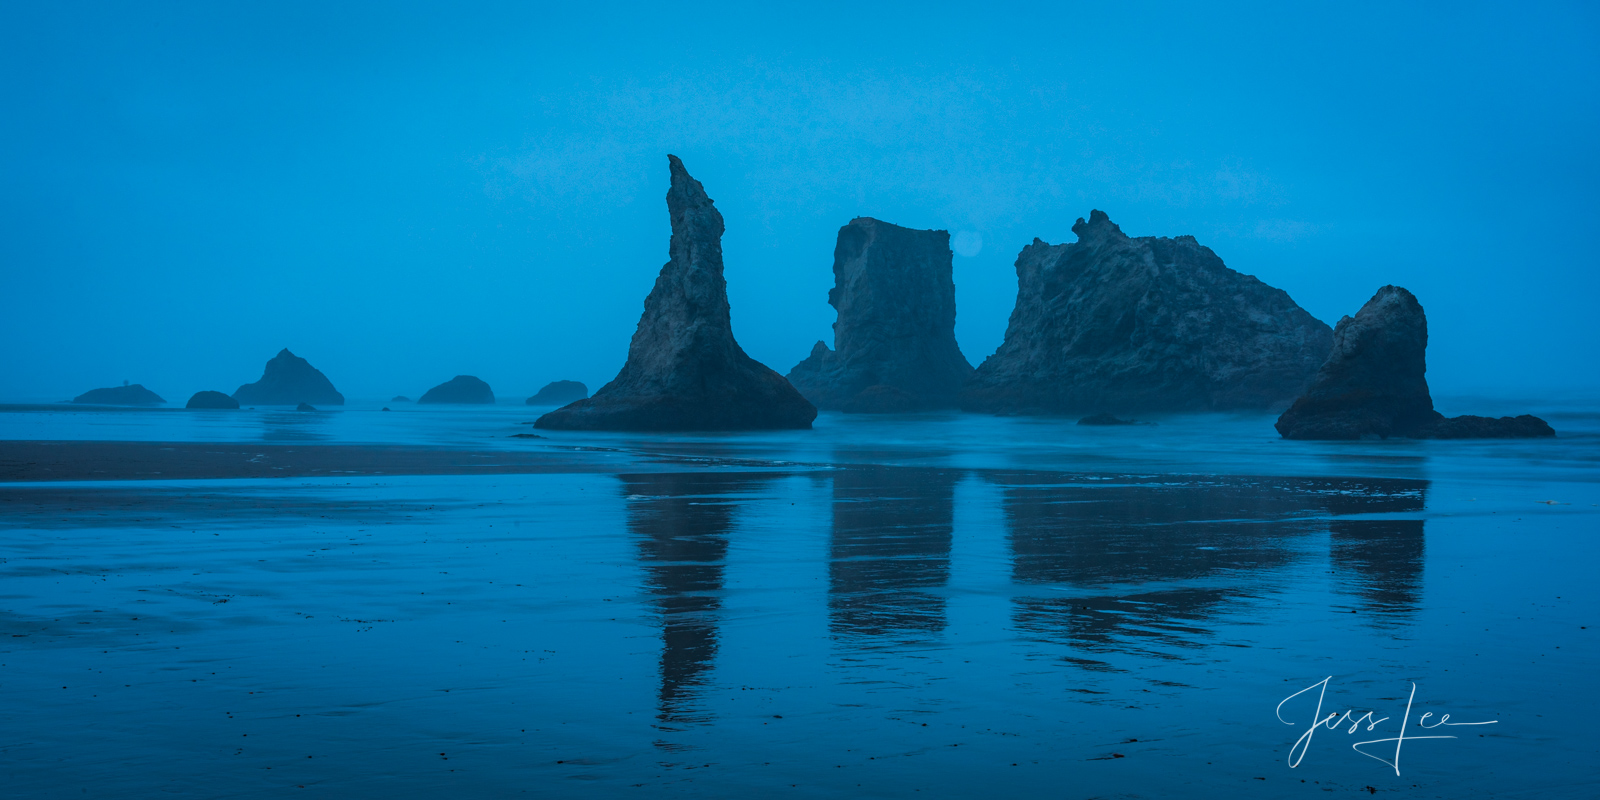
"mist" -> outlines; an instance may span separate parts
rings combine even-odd
[[[735,335],[751,356],[785,373],[820,339],[831,343],[832,250],[838,229],[856,215],[953,233],[959,345],[975,365],[1000,344],[1017,288],[1012,261],[1031,240],[1073,241],[1072,222],[1102,208],[1131,236],[1193,234],[1234,269],[1261,278],[1331,325],[1391,282],[1415,292],[1430,321],[1429,382],[1438,393],[1522,394],[1596,391],[1600,341],[1590,308],[1599,288],[1595,250],[1600,10],[1573,2],[1516,11],[1481,4],[1410,10],[1381,5],[1288,9],[1270,3],[1220,14],[1174,5],[1051,4],[984,13],[919,5],[877,10],[848,5],[682,12],[675,7],[477,5],[451,11],[383,4],[9,6],[0,12],[0,265],[0,401],[57,400],[128,379],[178,404],[197,389],[235,390],[285,346],[321,369],[351,399],[415,395],[460,373],[478,376],[513,401],[558,378],[603,385],[621,366],[644,298],[667,255],[667,153],[681,156],[728,220],[724,248]]]

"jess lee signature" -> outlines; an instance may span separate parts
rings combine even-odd
[[[1291,749],[1287,760],[1290,768],[1296,768],[1309,750],[1314,734],[1323,727],[1331,731],[1347,726],[1345,733],[1350,736],[1364,727],[1364,732],[1370,732],[1391,717],[1374,718],[1375,711],[1367,711],[1358,716],[1355,710],[1329,713],[1323,717],[1323,703],[1332,675],[1287,697],[1278,704],[1276,713],[1280,721],[1287,725],[1297,725],[1283,718],[1283,705],[1313,690],[1318,690],[1316,707],[1311,719],[1310,728],[1303,733]],[[1350,746],[1357,752],[1393,767],[1396,775],[1400,775],[1400,754],[1405,742],[1426,739],[1456,739],[1455,735],[1406,735],[1416,691],[1416,684],[1412,683],[1405,713],[1399,722],[1400,730],[1398,736],[1355,742]],[[1429,711],[1417,719],[1417,728],[1430,731],[1445,727],[1490,725],[1497,724],[1498,720],[1478,722],[1450,722],[1450,714],[1444,714],[1430,725],[1428,720],[1435,715]],[[1367,745],[1386,745],[1393,742],[1392,759],[1361,749]]]

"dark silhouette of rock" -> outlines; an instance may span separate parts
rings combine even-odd
[[[1287,293],[1226,267],[1219,257],[1190,236],[1129,238],[1098,209],[1072,226],[1078,242],[1053,246],[1036,239],[1017,258],[1018,294],[1003,345],[978,368],[962,395],[963,409],[996,413],[1092,413],[1111,407],[1134,413],[1284,408],[1303,391],[1332,346],[1332,330],[1295,304]]]
[[[782,376],[746,355],[732,335],[721,248],[723,220],[699,182],[690,177],[676,156],[669,156],[672,183],[666,198],[671,222],[670,260],[662,267],[630,345],[627,361],[616,378],[589,397],[543,415],[535,424],[540,428],[588,430],[719,430],[809,428],[817,410]]]
[[[1110,414],[1102,413],[1084,417],[1078,420],[1077,424],[1084,426],[1125,426],[1145,424],[1134,420],[1125,420]]]
[[[532,405],[562,406],[589,397],[587,387],[581,382],[565,380],[559,380],[546,385],[533,396],[526,399],[525,404]]]
[[[262,378],[257,382],[240,386],[232,396],[243,405],[290,405],[316,403],[331,405],[344,405],[344,398],[324,375],[305,360],[294,355],[284,348],[272,359],[267,362]]]
[[[184,406],[188,409],[227,410],[240,408],[240,404],[230,396],[221,392],[208,390],[195,393]]]
[[[791,369],[787,379],[818,408],[870,413],[957,407],[959,392],[974,370],[961,352],[954,335],[956,312],[948,231],[908,229],[863,216],[840,228],[834,255],[835,286],[827,298],[839,313],[833,327],[836,352],[819,340],[809,357]]]
[[[122,386],[94,389],[74,398],[71,402],[77,404],[117,405],[136,406],[165,404],[164,399],[139,384],[127,385]]]
[[[391,410],[390,408],[386,407],[382,407],[381,410],[383,412],[390,412]]]
[[[454,378],[430,389],[417,400],[417,404],[493,404],[495,400],[492,390],[487,383],[473,376],[459,375]]]
[[[1556,435],[1554,429],[1544,420],[1535,416],[1526,414],[1513,417],[1503,417],[1495,418],[1471,415],[1452,417],[1441,417],[1414,433],[1412,438],[1450,439],[1505,438],[1529,438],[1552,437]]]
[[[313,412],[318,410],[315,407],[307,403],[302,402],[296,407],[296,411],[305,412]]]
[[[411,402],[410,398],[402,395],[398,395],[391,398],[391,402]]]
[[[1277,420],[1275,428],[1288,439],[1439,438],[1513,438],[1554,436],[1554,431],[1542,420],[1532,416],[1493,418],[1470,416],[1447,418],[1435,410],[1426,380],[1425,352],[1428,339],[1425,312],[1411,292],[1392,285],[1383,287],[1352,317],[1343,317],[1335,328],[1333,349],[1307,391]]]

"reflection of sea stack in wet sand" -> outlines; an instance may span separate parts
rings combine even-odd
[[[329,405],[344,405],[344,398],[324,375],[305,360],[284,349],[267,362],[262,378],[257,382],[240,386],[232,396],[243,405],[295,405],[306,403]]]
[[[672,183],[666,199],[671,223],[670,258],[660,272],[633,337],[626,362],[618,376],[591,396],[539,417],[536,426],[549,429],[669,431],[809,428],[817,410],[782,376],[749,357],[733,339],[721,250],[723,219],[699,183],[688,174],[676,156],[669,156]]]
[[[1307,391],[1277,420],[1276,429],[1288,439],[1437,438],[1529,438],[1555,435],[1547,422],[1530,415],[1497,418],[1466,416],[1447,418],[1435,410],[1426,380],[1427,325],[1423,309],[1411,292],[1399,287],[1385,286],[1352,317],[1343,317],[1336,326],[1334,348]]]
[[[840,228],[834,256],[835,285],[827,300],[839,312],[834,328],[835,351],[819,340],[809,357],[793,368],[787,377],[802,394],[820,408],[857,412],[892,412],[957,407],[959,391],[974,371],[957,345],[954,333],[956,309],[948,231],[913,230],[862,216]]]
[[[185,409],[204,410],[228,410],[241,408],[239,403],[228,395],[221,392],[208,390],[195,393],[186,404]]]
[[[1191,237],[1129,237],[1098,209],[1074,224],[1078,242],[1051,246],[1037,239],[1018,254],[1018,299],[1001,347],[980,365],[961,398],[964,410],[997,413],[1118,413],[1247,410],[1286,407],[1305,387],[1331,348],[1332,330],[1294,303],[1287,293],[1227,267],[1214,252]]]
[[[562,406],[588,397],[587,387],[581,382],[566,380],[560,380],[549,383],[533,396],[526,399],[525,404],[530,405]]]
[[[430,389],[417,400],[417,404],[492,404],[496,401],[492,391],[487,383],[473,376],[459,375],[451,380]]]
[[[78,396],[71,401],[75,404],[124,405],[130,406],[163,404],[167,401],[139,384],[125,385],[121,386],[95,389]]]

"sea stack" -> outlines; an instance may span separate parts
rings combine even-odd
[[[485,382],[474,376],[459,375],[451,380],[430,389],[417,400],[417,404],[494,404],[495,398],[490,386]]]
[[[631,342],[628,357],[617,377],[589,397],[541,416],[535,426],[550,429],[662,431],[809,428],[817,410],[779,374],[746,355],[732,335],[720,240],[724,221],[699,182],[689,176],[679,158],[668,155],[672,182],[666,199],[671,223],[670,260],[662,267]]]
[[[587,387],[581,382],[566,380],[558,380],[548,384],[524,402],[528,405],[562,406],[588,397]]]
[[[1078,242],[1053,246],[1036,238],[1017,258],[1018,296],[1002,346],[979,367],[962,396],[962,407],[973,412],[1050,414],[1219,411],[1283,409],[1302,392],[1332,347],[1332,330],[1293,302],[1287,293],[1227,267],[1217,255],[1190,236],[1129,238],[1100,210],[1073,225]]]
[[[344,398],[324,375],[305,360],[284,349],[267,362],[262,378],[257,382],[240,386],[232,396],[242,405],[296,405],[303,404],[344,405]]]
[[[116,405],[129,406],[158,405],[167,402],[162,398],[139,384],[127,385],[95,389],[75,397],[71,402],[77,404]]]
[[[240,408],[239,403],[233,398],[228,395],[218,391],[207,391],[198,392],[191,396],[185,407],[186,409],[199,410],[231,410]]]
[[[828,301],[838,312],[833,328],[836,351],[820,340],[807,358],[794,367],[786,377],[816,407],[849,412],[877,413],[958,407],[960,391],[974,370],[960,350],[954,335],[956,312],[949,233],[941,230],[915,230],[860,216],[839,230],[834,256],[835,287],[829,291]]]
[[[1426,380],[1427,326],[1424,309],[1406,288],[1383,286],[1353,317],[1346,316],[1337,323],[1332,351],[1307,391],[1278,420],[1275,427],[1284,438],[1346,440],[1384,438],[1530,438],[1556,435],[1545,421],[1530,415],[1497,418],[1470,416],[1447,418],[1435,410]]]

